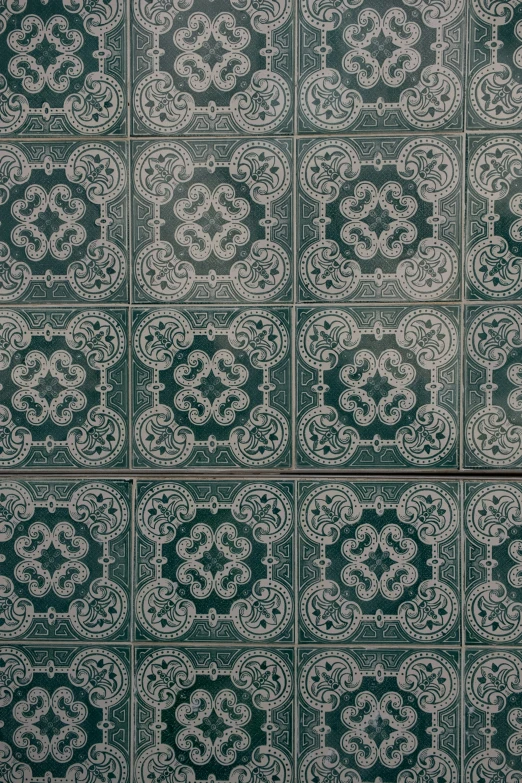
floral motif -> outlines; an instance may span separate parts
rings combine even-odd
[[[293,663],[290,651],[263,651],[253,647],[248,650],[192,647],[183,649],[155,647],[138,652],[137,695],[140,713],[147,725],[161,726],[155,733],[136,732],[136,783],[146,783],[153,778],[206,779],[246,780],[265,779],[288,783],[294,780],[292,728]]]
[[[458,578],[448,578],[437,565],[442,552],[453,562],[454,575],[458,570],[457,534],[459,506],[456,486],[443,488],[434,484],[384,483],[380,485],[366,482],[308,482],[301,491],[300,520],[300,634],[303,641],[327,641],[358,642],[368,638],[389,642],[413,640],[420,642],[454,639],[458,633]]]
[[[70,688],[64,687],[57,688],[51,695],[44,689],[36,687],[28,691],[26,699],[15,704],[13,708],[13,717],[21,724],[13,733],[13,741],[16,746],[26,748],[27,757],[33,762],[41,762],[51,755],[55,761],[65,762],[73,758],[73,749],[84,747],[87,742],[87,735],[82,725],[87,715],[87,709],[83,703],[75,700],[74,695]]]
[[[69,20],[64,16],[56,15],[49,18],[45,25],[42,19],[35,15],[28,15],[23,18],[20,29],[11,31],[7,40],[8,45],[12,50],[21,52],[10,59],[8,65],[9,72],[14,78],[22,80],[24,89],[31,93],[39,93],[47,86],[55,92],[64,92],[70,88],[71,79],[79,77],[84,69],[84,65],[78,54],[84,42],[83,35],[77,30],[69,28]]]
[[[147,576],[138,580],[136,602],[138,633],[144,638],[171,640],[180,639],[196,640],[202,638],[255,640],[290,639],[293,604],[291,575],[292,567],[287,547],[293,528],[293,515],[287,486],[268,482],[249,484],[212,483],[212,497],[202,495],[197,482],[164,482],[139,486],[141,492],[137,512],[140,546],[137,570]],[[230,503],[217,500],[229,492]]]
[[[403,137],[376,137],[299,140],[299,235],[305,239],[299,251],[300,296],[302,300],[318,301],[373,300],[437,300],[455,297],[458,290],[459,241],[450,238],[459,236],[460,210],[457,193],[460,188],[461,153],[460,144],[448,137],[425,137],[413,140]],[[441,213],[445,215],[443,222],[438,219]],[[310,211],[310,198],[315,208]]]
[[[120,133],[124,131],[126,107],[124,93],[126,63],[124,5],[121,0],[60,0],[49,5],[32,0],[13,2],[9,1],[1,6],[0,36],[6,53],[5,71],[0,80],[0,134],[12,136],[19,133],[35,136]]]
[[[130,737],[129,651],[116,646],[106,649],[100,647],[56,646],[49,647],[18,645],[0,647],[0,680],[2,684],[2,740],[0,744],[0,771],[6,783],[34,780],[44,774],[50,781],[72,779],[117,781],[126,783],[130,780]]]
[[[4,467],[31,465],[35,459],[39,466],[63,469],[65,465],[95,466],[126,463],[125,447],[126,438],[125,349],[124,312],[114,309],[109,313],[98,311],[47,310],[4,310],[0,315],[0,382],[5,393],[0,408],[1,429],[0,464]],[[18,412],[25,413],[25,421],[19,416]]]
[[[298,756],[300,780],[356,781],[369,776],[384,779],[384,775],[400,780],[414,774],[420,782],[443,776],[448,780],[457,780],[459,766],[459,721],[460,703],[458,654],[452,651],[423,651],[415,653],[405,650],[386,649],[365,651],[329,648],[323,649],[299,650],[299,712],[300,724]],[[438,728],[442,716],[452,716],[452,725],[444,730],[444,738],[453,740],[450,748],[441,740]]]
[[[383,8],[380,2],[363,3],[359,0],[304,0],[300,6],[299,53],[299,129],[306,133],[314,132],[394,128],[399,129],[430,130],[440,128],[461,127],[462,123],[465,2],[461,0],[431,3],[421,8],[408,0],[403,0]]]
[[[7,303],[34,300],[39,304],[58,299],[86,302],[124,299],[128,258],[126,187],[126,152],[124,144],[90,142],[82,144],[0,144],[0,169],[2,181],[2,196],[0,200],[0,221],[3,227],[3,239],[0,243],[0,301]]]
[[[152,396],[146,400],[142,395],[134,411],[135,464],[172,465],[192,464],[204,451],[212,464],[263,465],[286,464],[289,458],[289,376],[286,370],[277,377],[278,368],[288,367],[289,353],[288,313],[284,310],[253,310],[189,311],[185,313],[170,307],[162,311],[152,310],[137,314],[134,346],[139,365],[150,377],[148,388]]]
[[[356,306],[351,308],[300,309],[297,336],[298,352],[298,399],[302,401],[297,422],[298,460],[300,465],[356,467],[380,466],[384,468],[391,458],[395,465],[443,465],[448,458],[454,465],[457,430],[456,386],[450,407],[440,396],[427,390],[443,389],[442,377],[449,378],[443,368],[454,364],[457,353],[456,309],[448,308],[366,308]]]
[[[137,203],[135,207],[136,234],[143,238],[137,243],[136,280],[135,296],[141,300],[204,302],[263,301],[286,300],[291,294],[291,145],[283,140],[266,142],[228,140],[221,142],[162,142],[142,144],[137,147],[134,186]]]
[[[292,5],[290,0],[234,0],[213,11],[203,0],[152,2],[148,0],[134,0],[134,33],[145,44],[133,52],[133,95],[134,131],[140,133],[202,135],[227,135],[241,133],[286,133],[291,127],[292,101]],[[148,66],[143,69],[143,57],[147,59]]]

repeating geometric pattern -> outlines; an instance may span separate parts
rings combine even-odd
[[[522,87],[520,83],[522,72],[522,9],[518,1],[505,3],[498,0],[472,0],[469,4],[468,56],[469,62],[467,117],[467,127],[471,129],[522,128]]]
[[[364,137],[299,140],[299,201],[298,216],[300,301],[317,301],[376,300],[437,301],[456,298],[459,289],[462,179],[460,139],[440,136],[423,137]]]
[[[520,179],[522,175],[522,139],[518,135],[473,135],[468,137],[468,162],[467,221],[466,225],[467,243],[466,273],[467,281],[467,297],[471,299],[520,299],[522,294],[522,200],[520,192]]]
[[[0,540],[2,547],[2,560],[0,568],[0,640],[33,639],[78,639],[94,641],[128,637],[130,593],[130,485],[121,481],[19,481],[3,479],[0,483]]]
[[[354,306],[331,308],[299,308],[296,343],[298,357],[297,376],[297,462],[299,466],[370,468],[427,467],[457,467],[459,346],[458,341],[458,307],[398,307]]]
[[[5,783],[30,783],[38,781],[116,781],[126,783],[130,780],[130,650],[121,647],[75,646],[17,646],[0,646],[0,677],[2,685],[2,723],[0,739],[0,769]]]
[[[210,3],[203,0],[132,0],[133,14],[132,50],[133,86],[133,132],[144,135],[235,135],[289,133],[292,129],[293,91],[293,0],[220,0]]]
[[[522,774],[522,712],[521,708],[522,682],[522,657],[517,649],[473,650],[467,649],[466,660],[465,699],[466,710],[465,721],[465,781],[518,781]]]
[[[167,141],[134,143],[133,250],[135,277],[134,301],[216,303],[285,301],[291,297],[293,257],[292,236],[292,146],[290,141],[274,140],[187,142]]]
[[[0,470],[23,467],[63,469],[69,467],[93,468],[102,466],[127,467],[128,394],[127,389],[127,314],[125,310],[47,309],[0,310]]]
[[[123,142],[90,141],[82,143],[18,143],[2,141],[0,145],[0,225],[3,229],[0,244],[0,303],[29,302],[33,304],[69,301],[83,303],[126,301],[128,296],[126,282],[129,261],[127,219],[127,151]]]
[[[229,783],[268,781],[276,783],[291,783],[295,780],[293,761],[293,714],[294,670],[292,650],[240,649],[154,647],[137,649],[136,676],[137,704],[135,782],[140,783],[155,781],[177,781]]]
[[[466,482],[466,513],[465,518],[466,540],[466,612],[467,640],[472,643],[517,644],[522,638],[522,605],[520,588],[522,584],[522,536],[520,527],[522,522],[522,485],[499,480],[495,482]]]
[[[351,781],[358,783],[371,780],[420,781],[441,780],[456,783],[459,779],[460,687],[459,652],[447,650],[337,649],[332,647],[325,650],[300,648],[298,677],[299,687],[298,723],[300,744],[298,751],[300,783],[319,781]]]
[[[218,467],[223,468],[234,466],[254,468],[283,467],[290,465],[291,401],[291,372],[290,309],[194,309],[156,308],[134,312],[133,336],[134,358],[134,467],[149,466],[174,468],[180,466]]]
[[[458,482],[354,482],[326,480],[299,483],[299,598],[300,642],[371,643],[410,642],[414,643],[455,642],[459,640],[460,538],[460,495]]]
[[[522,307],[515,304],[485,306],[468,306],[465,311],[466,360],[464,385],[465,389],[464,409],[465,413],[465,467],[500,468],[519,467],[522,462]]]
[[[465,0],[447,0],[424,3],[413,0],[397,0],[393,4],[376,0],[301,0],[299,7],[298,57],[299,79],[298,95],[299,131],[311,133],[407,129],[422,131],[462,128],[463,115],[463,88]]]
[[[294,529],[293,484],[266,481],[238,482],[226,481],[160,482],[138,483],[136,562],[136,613],[139,638],[162,640],[217,641],[238,640],[246,642],[293,641],[293,557]]]
[[[126,128],[127,101],[126,94],[126,66],[127,8],[123,0],[33,0],[4,0],[0,6],[0,44],[4,53],[0,77],[0,136],[28,135],[37,136],[123,134]]]

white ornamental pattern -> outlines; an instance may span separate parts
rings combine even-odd
[[[135,34],[140,40],[140,51],[133,54],[134,79],[133,102],[135,132],[162,135],[208,135],[288,132],[293,104],[291,84],[291,49],[292,3],[288,0],[229,0],[213,13],[209,5],[198,0],[168,0],[161,2],[146,0],[133,0]]]
[[[333,138],[325,140],[299,141],[299,236],[306,238],[298,249],[301,300],[333,302],[343,302],[347,300],[378,300],[435,301],[456,296],[459,284],[461,159],[461,147],[449,138],[424,136],[416,139],[397,137]]]

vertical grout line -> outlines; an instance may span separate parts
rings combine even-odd
[[[459,483],[459,511],[460,515],[459,528],[459,534],[461,551],[460,556],[460,564],[461,572],[459,581],[461,592],[461,621],[460,625],[461,631],[460,649],[461,653],[460,670],[460,710],[461,714],[460,747],[460,779],[464,781],[464,747],[465,735],[464,731],[465,715],[465,700],[464,695],[465,681],[464,677],[466,644],[465,629],[466,596],[465,592],[466,580],[466,548],[465,525],[465,498],[466,482],[463,481]]]

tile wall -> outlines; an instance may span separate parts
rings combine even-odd
[[[0,783],[522,783],[522,0],[0,0]]]

